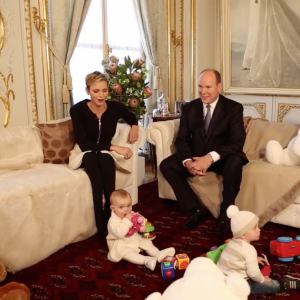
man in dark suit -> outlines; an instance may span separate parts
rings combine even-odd
[[[191,218],[183,225],[182,229],[191,229],[197,227],[200,222],[206,218],[208,211],[199,200],[187,181],[187,177],[192,176],[205,176],[208,170],[223,176],[223,199],[220,210],[220,215],[217,221],[215,233],[218,237],[230,229],[230,222],[226,215],[226,211],[229,205],[234,204],[235,199],[239,191],[242,177],[242,167],[249,161],[243,151],[243,147],[245,140],[245,132],[243,122],[243,106],[239,103],[220,95],[222,88],[220,72],[212,69],[207,69],[200,73],[198,84],[198,90],[200,97],[182,106],[179,130],[175,143],[176,153],[165,159],[161,162],[160,169],[165,178],[171,186],[175,194],[181,208],[185,212],[191,212]]]

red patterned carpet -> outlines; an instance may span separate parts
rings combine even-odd
[[[107,253],[107,247],[105,239],[101,239],[96,235],[88,240],[70,245],[38,264],[8,277],[4,283],[15,281],[24,283],[31,289],[32,299],[62,299],[66,300],[119,299],[124,298],[137,300],[146,298],[151,292],[158,291],[163,292],[172,281],[163,279],[158,265],[153,273],[144,266],[137,266],[126,262],[112,263],[106,259]],[[211,246],[223,244],[224,239],[219,239],[213,236],[214,220],[211,216],[207,221],[196,229],[188,232],[180,231],[180,225],[189,217],[180,213],[176,202],[158,199],[157,182],[152,183],[139,187],[139,203],[133,208],[150,220],[156,228],[157,236],[153,243],[159,248],[163,248],[171,246],[175,247],[177,253],[187,253],[192,259],[208,251]],[[290,263],[281,263],[269,254],[269,242],[279,236],[289,236],[294,237],[300,233],[298,229],[269,223],[262,229],[261,240],[255,244],[259,253],[267,254],[274,271],[274,277],[288,274],[300,277],[300,261]],[[249,300],[274,299],[291,300],[300,298],[300,292],[294,291],[285,291],[275,295],[250,297]],[[176,279],[182,277],[183,271],[176,270]]]

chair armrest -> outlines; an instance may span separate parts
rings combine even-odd
[[[158,182],[159,196],[160,198],[177,200],[172,189],[163,176],[160,171],[159,166],[162,160],[166,158],[175,152],[174,144],[178,129],[180,120],[176,119],[174,120],[164,121],[151,123],[147,128],[147,140],[152,144],[156,146],[156,152],[157,172]]]
[[[165,121],[155,122],[148,125],[146,133],[147,133],[147,140],[152,144],[156,146],[157,165],[159,166],[160,162],[165,158],[169,156],[175,152],[174,142],[176,138],[180,120],[177,119]]]
[[[132,203],[134,204],[138,202],[138,149],[143,146],[146,140],[146,130],[141,126],[139,126],[139,135],[138,139],[135,143],[131,144],[127,142],[128,135],[131,128],[129,124],[118,123],[117,126],[116,133],[112,141],[112,144],[130,148],[133,154],[132,159],[131,157],[130,161],[132,164],[132,170],[131,174],[128,175],[133,177],[132,178],[132,187],[131,191]]]

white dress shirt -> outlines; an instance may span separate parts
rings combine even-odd
[[[212,156],[213,162],[218,162],[216,161],[220,160],[220,156],[216,151],[212,151],[208,153],[208,154]],[[209,104],[210,105],[210,109],[211,117],[212,119],[214,111],[219,99],[219,96],[214,102]],[[203,103],[203,113],[204,119],[205,119],[207,112],[207,104]],[[190,158],[188,159],[186,159],[182,162],[185,167],[185,162],[189,160],[193,160]]]

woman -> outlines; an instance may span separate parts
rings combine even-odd
[[[108,80],[104,74],[96,71],[86,76],[86,92],[90,96],[90,100],[84,100],[71,107],[70,111],[70,115],[72,119],[75,140],[80,149],[78,155],[71,154],[69,166],[74,169],[74,161],[77,160],[77,167],[83,166],[91,182],[93,197],[96,225],[100,234],[104,234],[106,229],[107,221],[110,211],[110,195],[115,189],[115,165],[114,160],[110,154],[106,153],[101,153],[101,151],[114,151],[119,154],[123,155],[125,159],[131,158],[132,154],[130,148],[110,144],[115,133],[118,121],[122,117],[131,127],[128,139],[128,143],[134,143],[138,138],[138,121],[134,114],[128,110],[124,104],[118,102],[106,100],[108,93]],[[102,203],[103,192],[106,200],[104,211]]]

